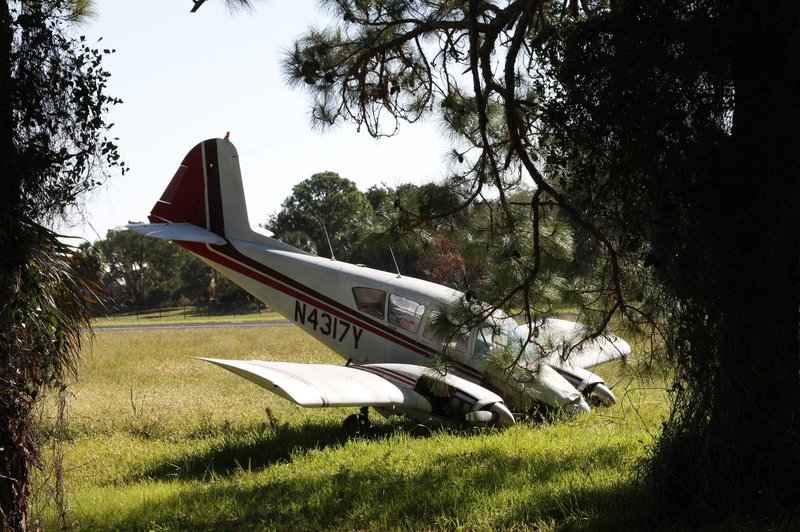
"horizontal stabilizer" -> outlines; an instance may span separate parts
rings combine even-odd
[[[147,224],[128,224],[126,228],[149,237],[178,241],[195,242],[222,245],[226,244],[226,240],[220,236],[207,230],[190,223],[151,223]]]

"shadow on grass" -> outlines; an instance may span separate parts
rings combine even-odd
[[[339,422],[309,423],[294,426],[284,425],[266,425],[246,433],[235,433],[219,438],[219,445],[214,445],[206,451],[181,457],[155,465],[126,478],[127,483],[142,480],[208,480],[212,477],[223,477],[244,471],[256,472],[277,463],[290,461],[293,455],[340,446],[358,436],[350,437]],[[431,432],[416,431],[414,424],[403,422],[376,424],[365,439],[377,440],[401,433],[405,433],[415,437],[427,437]]]
[[[600,445],[591,452],[522,453],[480,444],[473,452],[445,446],[436,449],[435,459],[426,456],[417,461],[383,448],[375,451],[375,460],[348,461],[339,454],[322,470],[284,469],[268,476],[252,475],[219,476],[221,472],[253,471],[296,457],[298,452],[340,445],[347,440],[338,425],[322,424],[279,429],[263,438],[244,444],[232,443],[179,465],[163,464],[144,475],[155,480],[176,479],[175,489],[163,498],[152,498],[128,507],[124,515],[94,515],[80,525],[100,528],[122,526],[132,529],[191,529],[195,530],[330,529],[525,529],[592,530],[635,529],[637,493],[625,483],[592,480],[581,474],[588,464],[608,469],[625,467],[626,447],[618,445]],[[379,428],[383,438],[398,430],[394,425]],[[420,452],[430,454],[430,446],[420,442]]]

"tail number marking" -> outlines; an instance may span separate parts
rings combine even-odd
[[[294,321],[301,325],[309,327],[323,335],[331,337],[339,342],[343,342],[348,336],[351,331],[354,344],[354,349],[358,349],[360,339],[364,329],[360,328],[325,312],[320,311],[313,306],[309,306],[296,300],[295,305]]]

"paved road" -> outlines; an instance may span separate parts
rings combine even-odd
[[[287,320],[271,320],[269,321],[237,322],[221,322],[189,323],[183,324],[177,323],[158,325],[106,325],[93,327],[93,330],[98,331],[129,330],[158,330],[181,329],[196,329],[219,328],[244,328],[286,326],[294,323]]]

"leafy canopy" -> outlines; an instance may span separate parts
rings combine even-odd
[[[313,253],[328,257],[332,249],[336,258],[340,260],[350,260],[355,247],[371,220],[373,212],[371,204],[353,182],[333,172],[323,172],[315,174],[294,186],[292,195],[284,200],[281,211],[268,221],[267,225],[279,239]]]

